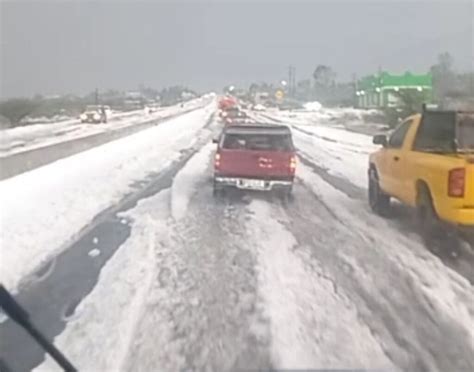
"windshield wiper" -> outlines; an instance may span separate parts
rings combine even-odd
[[[64,371],[71,372],[76,372],[77,370],[65,356],[49,341],[46,338],[33,324],[30,319],[29,315],[13,297],[4,286],[0,284],[0,308],[2,308],[5,313],[9,317],[26,331],[61,367]]]

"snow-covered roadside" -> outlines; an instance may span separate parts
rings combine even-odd
[[[53,341],[61,349],[80,371],[121,371],[126,361],[136,324],[142,316],[143,307],[147,301],[148,290],[155,273],[155,259],[154,254],[156,238],[162,231],[161,227],[169,214],[169,188],[149,199],[139,202],[135,208],[120,215],[130,219],[133,227],[129,238],[118,250],[102,270],[97,285],[78,307],[76,311],[80,316],[68,322],[66,329]],[[59,371],[58,365],[49,358],[34,371]]]
[[[322,368],[326,369],[337,368],[393,368],[392,364],[367,326],[361,322],[354,306],[340,288],[336,292],[333,282],[327,278],[322,267],[312,258],[299,256],[295,247],[297,243],[292,234],[277,220],[270,205],[261,201],[253,201],[248,208],[254,213],[249,225],[256,242],[256,253],[258,257],[259,291],[264,303],[263,307],[270,322],[273,366],[279,369],[313,369]]]
[[[46,124],[48,124],[62,122],[72,120],[77,120],[74,116],[66,115],[55,115],[51,117],[44,116],[36,117],[32,117],[28,116],[20,121],[24,125]]]
[[[39,124],[2,130],[0,130],[0,157],[7,157],[25,151],[36,149],[66,141],[82,138],[101,133],[113,131],[150,121],[161,119],[175,115],[204,106],[212,100],[212,96],[204,96],[204,97],[190,101],[184,104],[180,104],[168,107],[163,107],[152,113],[146,113],[143,109],[125,113],[115,113],[107,123],[97,124],[80,123],[78,119],[74,119],[56,123],[44,124]]]
[[[344,125],[333,122],[330,118],[339,118],[349,114],[355,117],[363,125],[360,110],[352,109],[323,109],[319,112],[295,112],[277,111],[270,114],[264,113],[250,112],[251,117],[256,121],[269,124],[286,124],[293,128],[293,137],[298,152],[302,156],[330,174],[347,180],[359,188],[367,188],[367,171],[369,154],[380,148],[372,144],[372,136],[347,130]]]
[[[10,289],[16,289],[22,278],[31,272],[47,259],[63,249],[67,243],[101,211],[116,203],[133,190],[132,183],[144,178],[149,173],[158,172],[180,156],[180,150],[190,147],[197,141],[199,132],[207,122],[214,109],[214,103],[204,108],[165,122],[160,125],[58,161],[12,178],[0,182],[0,203],[2,211],[0,217],[0,232],[1,282]]]
[[[324,181],[307,167],[300,163],[298,171],[298,176],[312,191],[321,200],[325,203],[339,221],[350,231],[354,232],[365,242],[366,250],[371,250],[371,255],[388,261],[397,270],[407,275],[410,279],[411,291],[415,292],[426,304],[425,310],[435,319],[447,319],[451,322],[457,324],[474,346],[474,301],[474,292],[468,280],[450,269],[419,242],[411,236],[404,235],[387,221],[372,214],[362,202],[350,198]],[[379,275],[377,268],[369,266],[359,267],[360,262],[353,266],[348,256],[348,262],[360,276],[360,283],[368,283]],[[345,258],[342,249],[340,258]],[[372,285],[367,291],[374,291]]]
[[[363,134],[350,132],[342,128],[337,128],[323,125],[305,126],[296,125],[295,128],[300,130],[300,132],[306,133],[320,139],[339,144],[341,147],[362,152],[363,153],[367,154],[380,147],[373,145],[372,136]]]
[[[295,110],[291,111],[283,110],[267,110],[266,114],[271,117],[289,121],[293,124],[313,125],[314,124],[337,125],[341,125],[347,122],[362,122],[366,121],[370,118],[376,118],[382,114],[378,111],[373,109],[369,110],[346,107],[336,108],[322,107],[318,110]],[[379,124],[383,126],[380,122]]]
[[[344,178],[360,188],[367,188],[367,180],[368,158],[369,154],[378,148],[372,144],[372,138],[366,135],[354,133],[339,129],[323,126],[305,127],[303,133],[299,126],[295,126],[293,133],[295,145],[300,153],[318,166],[324,169],[329,173],[336,176]]]
[[[7,148],[9,143],[16,143],[20,141],[26,144],[29,140],[53,135],[60,132],[61,130],[66,131],[72,126],[77,127],[85,127],[96,128],[101,126],[88,124],[86,125],[81,125],[80,120],[76,118],[70,118],[68,119],[45,123],[41,123],[33,124],[0,130],[0,150],[5,151]],[[134,111],[121,113],[119,111],[110,116],[110,122],[116,122],[134,117],[144,116],[145,115],[143,110],[136,110]]]
[[[360,133],[372,135],[376,133],[384,132],[389,129],[382,114],[376,110],[367,110],[351,108],[321,108],[320,110],[312,111],[301,110],[287,111],[273,111],[269,110],[259,115],[269,121],[276,121],[290,125],[297,125],[307,127],[318,126],[320,125],[328,127],[344,129],[348,130],[353,133]]]
[[[172,188],[162,191],[156,195],[138,202],[137,207],[118,216],[129,220],[132,227],[131,236],[122,245],[102,270],[96,286],[76,310],[78,317],[69,322],[65,330],[54,341],[81,371],[120,371],[125,369],[138,322],[150,299],[150,279],[154,278],[157,270],[155,252],[169,234],[169,217],[173,216],[176,220],[185,216],[190,199],[195,191],[209,178],[206,169],[209,165],[209,158],[215,146],[208,144],[189,160],[174,178]],[[36,371],[52,371],[59,370],[57,366],[51,359],[47,359]],[[167,338],[167,323],[158,325],[163,331],[163,337]],[[163,339],[163,344],[169,342]]]
[[[171,194],[171,213],[174,219],[178,220],[182,218],[186,215],[188,205],[193,194],[198,187],[207,181],[209,181],[209,176],[206,171],[209,166],[210,158],[213,151],[215,151],[216,146],[211,143],[202,148],[195,156],[191,158],[175,177],[173,183]]]

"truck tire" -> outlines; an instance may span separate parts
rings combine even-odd
[[[224,191],[223,187],[219,185],[214,181],[213,184],[213,197],[218,198],[223,196],[224,195]]]
[[[451,244],[448,232],[444,227],[439,218],[434,207],[430,191],[426,185],[421,185],[418,187],[417,204],[417,217],[418,223],[422,237],[429,250],[438,251]]]
[[[280,190],[279,189],[278,195],[283,202],[290,202],[294,200],[293,189],[292,185],[287,187],[285,187]]]
[[[390,196],[384,193],[380,187],[379,183],[378,174],[375,168],[370,168],[368,175],[369,180],[368,187],[368,194],[369,204],[372,210],[376,213],[382,216],[388,216],[390,212]]]

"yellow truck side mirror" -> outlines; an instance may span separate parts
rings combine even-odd
[[[375,135],[373,138],[373,144],[380,145],[381,145],[384,147],[386,147],[388,142],[387,137],[387,136],[383,134],[378,134],[380,135]]]

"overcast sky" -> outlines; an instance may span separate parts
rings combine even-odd
[[[3,97],[64,93],[85,93],[97,88],[136,89],[139,84],[159,88],[174,84],[184,84],[201,91],[220,89],[227,84],[247,85],[254,81],[274,82],[286,76],[289,63],[296,66],[297,79],[308,78],[318,64],[328,64],[337,72],[339,81],[349,79],[353,73],[360,75],[376,72],[379,67],[394,72],[412,71],[425,73],[436,60],[438,54],[447,50],[453,55],[457,69],[473,70],[474,41],[473,30],[474,14],[472,1],[362,1],[358,0],[336,1],[197,1],[68,1],[58,1],[1,1],[1,93]]]

